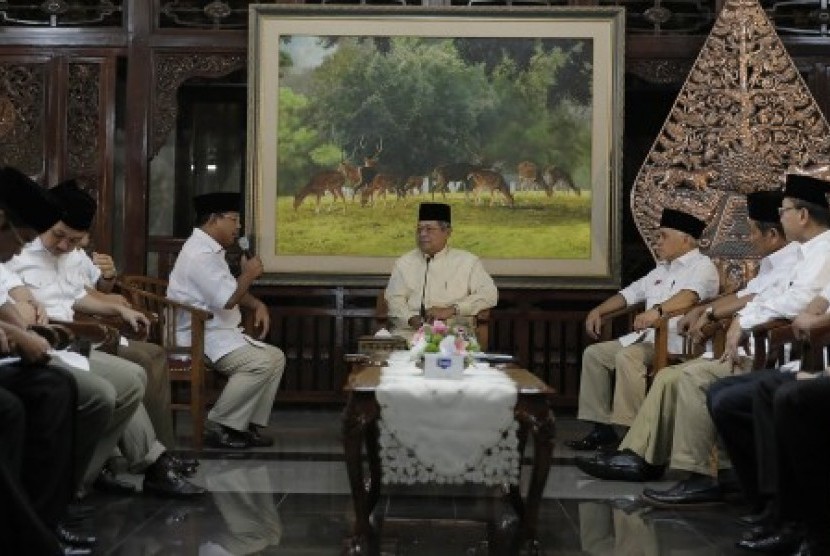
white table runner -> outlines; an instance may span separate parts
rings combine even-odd
[[[410,484],[421,482],[456,483],[471,482],[489,484],[518,484],[520,465],[516,432],[518,428],[513,413],[517,398],[517,387],[502,371],[479,368],[465,370],[463,380],[425,379],[414,364],[383,368],[376,395],[380,408],[380,449],[384,483]]]

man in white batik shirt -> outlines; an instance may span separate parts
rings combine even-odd
[[[657,267],[644,277],[631,284],[590,311],[586,319],[586,330],[591,337],[598,339],[603,315],[643,301],[646,309],[635,317],[634,324],[635,332],[616,340],[593,344],[584,350],[580,388],[578,418],[595,423],[592,431],[582,439],[566,442],[567,446],[577,450],[594,450],[617,442],[617,436],[611,424],[630,426],[645,398],[647,368],[654,355],[654,330],[649,328],[666,313],[684,309],[717,294],[719,286],[718,272],[712,261],[698,250],[698,241],[706,226],[705,222],[688,213],[671,209],[663,209],[655,250],[659,261]],[[669,322],[669,352],[681,353],[683,340],[676,332],[677,317]]]

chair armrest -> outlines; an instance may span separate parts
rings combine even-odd
[[[750,331],[750,339],[754,354],[753,369],[758,370],[769,368],[783,358],[783,346],[794,338],[789,319],[774,319],[754,327]]]
[[[120,335],[117,329],[100,322],[91,322],[50,320],[50,324],[54,324],[59,325],[71,331],[76,338],[89,342],[92,347],[104,352],[115,355],[119,345],[120,339]]]
[[[830,318],[826,321],[820,321],[805,331],[806,335],[803,347],[803,358],[802,369],[807,370],[820,370],[826,368],[830,365],[827,355],[827,348],[830,343]]]

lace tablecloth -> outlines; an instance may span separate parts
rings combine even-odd
[[[410,484],[418,482],[454,483],[473,482],[490,485],[518,483],[520,465],[516,432],[518,428],[513,413],[517,398],[517,387],[503,372],[493,369],[467,369],[462,380],[425,379],[415,366],[384,367],[376,394],[380,409],[380,450],[383,482]]]

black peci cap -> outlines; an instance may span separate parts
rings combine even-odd
[[[451,208],[448,204],[440,203],[421,203],[419,207],[418,221],[442,221],[451,223]]]
[[[787,174],[784,192],[784,196],[815,204],[826,209],[830,207],[828,204],[827,195],[830,191],[830,182],[805,174]]]
[[[61,208],[47,190],[19,170],[10,167],[0,168],[0,205],[10,222],[17,227],[31,228],[42,234],[53,226],[61,219],[62,213]]]
[[[663,210],[660,221],[660,227],[670,228],[684,232],[696,239],[700,238],[707,224],[703,221],[692,215],[682,211],[667,208]]]
[[[49,189],[49,193],[55,198],[62,210],[61,221],[74,230],[85,231],[89,230],[97,210],[97,202],[90,194],[80,188],[74,178],[62,182]]]
[[[784,196],[784,191],[757,191],[746,195],[748,217],[753,220],[759,222],[776,223],[780,222],[780,218],[779,209]]]

